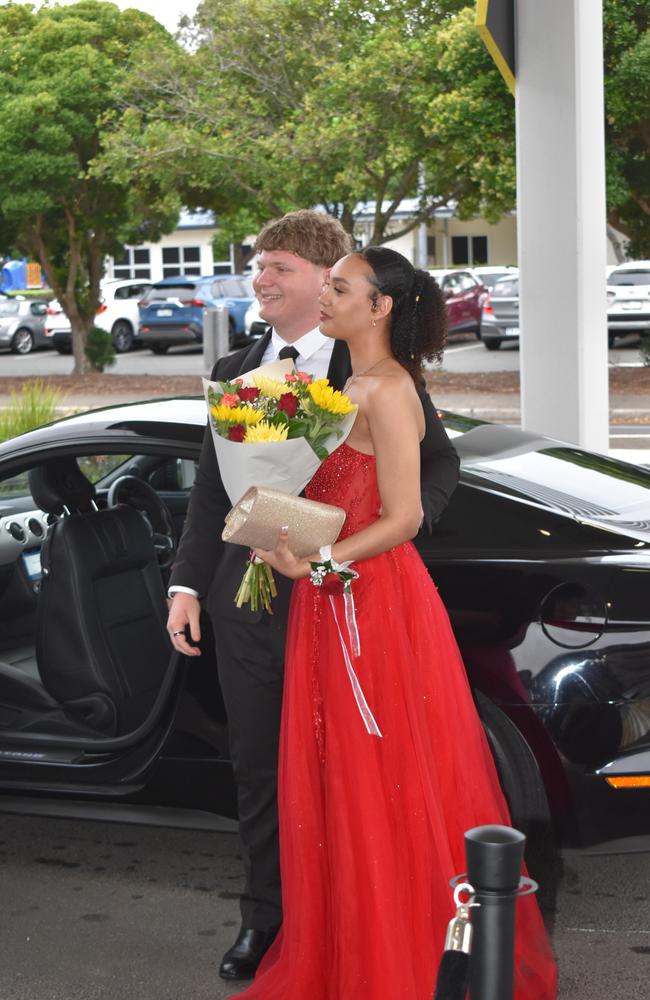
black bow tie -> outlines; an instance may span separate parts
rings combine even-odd
[[[287,345],[280,350],[277,357],[278,360],[286,360],[290,359],[295,361],[299,355],[299,351],[293,346]]]

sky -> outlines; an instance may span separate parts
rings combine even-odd
[[[193,17],[200,0],[110,0],[122,9],[133,8],[141,10],[155,17],[172,33],[176,30],[179,18],[183,13]],[[76,2],[76,0],[56,0],[61,4],[68,4]],[[35,0],[35,5],[39,6],[38,0]]]
[[[183,13],[193,17],[199,0],[112,0],[120,9],[135,8],[155,16],[169,31],[175,32],[179,18]]]

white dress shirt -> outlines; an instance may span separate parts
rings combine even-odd
[[[306,372],[315,379],[326,378],[334,344],[334,340],[323,335],[318,326],[293,342],[289,344],[273,329],[269,343],[262,359],[262,364],[267,364],[276,360],[282,348],[289,346],[294,347],[299,353],[295,361],[295,366],[297,370]]]
[[[276,361],[282,348],[289,346],[295,347],[299,353],[294,363],[297,370],[306,372],[315,379],[326,378],[328,370],[335,339],[325,337],[317,326],[291,344],[287,344],[274,329],[261,361],[262,365]],[[191,588],[180,585],[170,587],[168,593],[170,597],[176,592],[183,592],[198,597],[198,592]]]

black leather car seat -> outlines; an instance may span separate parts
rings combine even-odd
[[[48,462],[30,472],[30,490],[38,508],[61,517],[50,528],[41,555],[43,575],[36,622],[36,657],[43,686],[54,699],[83,723],[109,736],[131,732],[145,719],[158,692],[173,653],[165,628],[167,613],[164,588],[149,528],[140,514],[128,505],[97,511],[94,502],[95,490],[72,457]]]

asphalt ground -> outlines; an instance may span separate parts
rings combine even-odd
[[[242,882],[237,840],[233,834],[7,815],[0,815],[0,884],[2,888],[2,917],[0,921],[0,997],[4,1000],[226,1000],[241,990],[224,984],[217,976],[219,958],[235,937],[239,923],[237,898]],[[567,854],[554,910],[546,911],[560,970],[560,1000],[644,1000],[650,980],[650,855],[632,854],[607,857]]]

